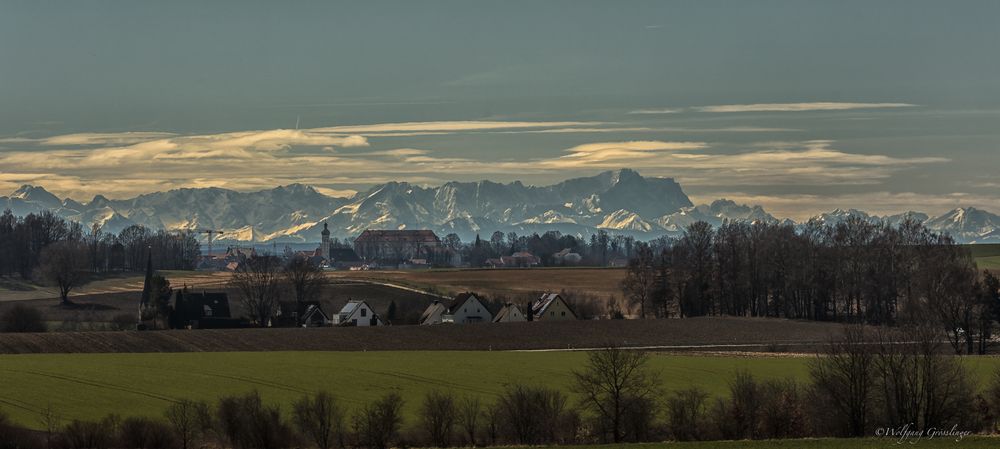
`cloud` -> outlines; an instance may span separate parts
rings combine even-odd
[[[812,102],[810,103],[776,103],[742,104],[706,106],[694,108],[702,112],[721,113],[748,112],[788,112],[821,111],[864,109],[898,108],[913,107],[918,105],[903,103],[858,103],[836,102]]]
[[[669,108],[663,108],[661,109],[642,109],[629,111],[628,114],[637,115],[648,115],[671,114],[678,113],[683,111],[681,109]]]
[[[474,131],[505,129],[518,129],[545,128],[600,125],[602,122],[553,121],[545,122],[504,121],[437,121],[433,122],[412,122],[338,126],[311,129],[315,132],[346,133],[366,134],[371,133],[401,132],[451,132]]]
[[[96,145],[126,145],[175,136],[177,134],[162,132],[121,132],[119,133],[81,133],[62,135],[50,137],[37,140],[41,145],[52,146],[73,146]]]

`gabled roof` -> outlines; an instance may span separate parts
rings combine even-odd
[[[435,325],[440,320],[442,315],[448,312],[448,308],[439,301],[435,301],[430,305],[429,305],[421,315],[419,321],[420,324],[426,324],[433,321]]]
[[[471,292],[465,292],[456,296],[449,307],[448,310],[453,313],[463,305],[471,298],[475,298],[479,300],[478,296]]]
[[[343,315],[345,314],[349,316],[354,313],[355,310],[362,304],[368,305],[364,300],[349,300],[342,308],[339,312],[339,314]],[[371,309],[371,307],[369,304],[368,308]]]
[[[318,303],[312,303],[310,304],[304,304],[299,313],[300,321],[305,322],[309,320],[313,315],[319,314],[322,318],[325,323],[331,320],[322,309]]]
[[[515,312],[515,311],[523,317],[524,317],[523,313],[520,313],[520,309],[516,305],[512,303],[507,303],[498,311],[493,320],[493,322],[501,322],[508,318],[507,317]]]
[[[555,293],[546,293],[542,294],[540,298],[532,304],[532,311],[533,315],[538,316],[543,315],[546,309],[556,300],[561,298],[559,294]]]

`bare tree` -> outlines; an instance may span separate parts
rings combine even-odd
[[[820,398],[836,411],[838,416],[843,420],[842,431],[847,436],[861,437],[866,435],[875,391],[875,357],[870,346],[871,340],[867,338],[864,329],[858,325],[847,328],[843,340],[831,342],[825,354],[820,354],[810,365],[810,374],[816,391]]]
[[[64,305],[69,303],[68,296],[72,290],[85,284],[88,279],[88,256],[86,246],[79,242],[67,240],[53,243],[42,250],[36,274],[41,278],[56,286],[59,290],[60,299]]]
[[[62,424],[62,417],[53,407],[51,403],[48,403],[40,412],[39,419],[39,423],[46,435],[46,447],[51,449],[52,445],[53,439],[57,434]]]
[[[576,379],[575,391],[581,395],[583,406],[595,414],[604,430],[603,439],[609,435],[614,443],[621,443],[626,436],[626,429],[642,423],[627,422],[633,408],[651,402],[659,390],[659,378],[647,368],[648,354],[643,351],[629,350],[614,346],[589,353],[586,370],[573,372]]]
[[[436,447],[449,447],[456,419],[457,410],[454,398],[451,394],[437,391],[431,391],[425,397],[421,407],[420,417],[422,425],[432,444]]]
[[[240,264],[233,274],[230,280],[230,285],[239,291],[242,296],[241,300],[245,311],[258,326],[265,327],[269,325],[270,320],[277,312],[279,305],[281,286],[281,262],[277,257],[266,255],[249,257]]]
[[[369,404],[356,412],[353,417],[353,426],[359,445],[375,449],[388,449],[397,438],[403,421],[402,414],[403,399],[398,393],[392,392],[385,395],[375,403]]]
[[[641,318],[645,318],[647,304],[652,298],[656,287],[657,273],[653,254],[648,245],[639,244],[636,257],[630,260],[625,278],[620,282],[623,293],[633,305],[638,305]]]
[[[204,433],[210,426],[211,418],[207,403],[184,399],[178,402],[173,403],[165,410],[165,416],[173,428],[175,433],[179,438],[183,449],[188,449],[196,439]]]
[[[291,288],[294,293],[296,302],[301,303],[315,300],[321,292],[323,287],[326,283],[326,278],[321,268],[317,265],[310,262],[307,258],[299,256],[295,256],[288,261],[283,269],[282,276],[284,280]]]
[[[477,445],[476,438],[480,417],[483,412],[481,402],[478,397],[465,397],[458,403],[457,418],[457,423],[460,427],[469,445],[474,447]]]
[[[304,396],[293,404],[293,414],[295,422],[300,431],[307,437],[320,449],[328,449],[335,446],[343,447],[344,415],[343,411],[333,396],[329,392],[321,391],[312,396]]]

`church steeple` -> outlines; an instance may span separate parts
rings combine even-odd
[[[330,232],[328,228],[328,224],[324,221],[324,227],[321,233],[322,237],[321,252],[321,256],[326,259],[330,259]]]
[[[151,248],[147,248],[147,263],[143,288],[139,303],[138,318],[140,324],[143,322],[145,311],[152,306],[152,280],[153,274],[151,252]]]

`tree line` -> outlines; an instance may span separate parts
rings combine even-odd
[[[156,269],[194,269],[200,251],[198,242],[192,235],[155,231],[139,225],[129,226],[117,234],[104,231],[99,225],[85,230],[79,223],[65,220],[48,211],[17,218],[9,209],[0,214],[0,276],[15,276],[35,282],[46,282],[58,287],[64,300],[70,291],[94,274],[114,272],[136,272],[144,269],[147,259],[151,254]]]
[[[633,254],[633,249],[637,243],[635,237],[623,235],[613,235],[604,230],[600,230],[586,239],[571,235],[565,235],[558,231],[549,231],[541,234],[519,235],[515,232],[504,233],[496,230],[487,238],[479,235],[471,242],[463,243],[458,235],[453,233],[446,235],[442,240],[442,245],[447,249],[458,254],[473,267],[483,266],[487,259],[509,256],[518,252],[528,252],[538,257],[541,266],[581,265],[586,266],[606,266],[617,258],[630,258]],[[571,262],[557,259],[554,254],[564,250],[580,255],[580,260]]]
[[[622,285],[623,292],[643,317],[726,315],[852,322],[882,325],[943,320],[952,340],[965,346],[966,352],[974,352],[976,338],[984,342],[992,335],[991,323],[997,320],[1000,301],[996,277],[987,272],[979,273],[969,250],[953,241],[950,237],[933,233],[916,221],[905,221],[896,226],[854,218],[832,225],[811,223],[799,229],[789,224],[750,223],[740,222],[727,223],[715,229],[705,222],[692,223],[677,240],[638,244]]]
[[[897,439],[887,431],[909,425],[910,430],[949,429],[954,437],[996,432],[1000,413],[1000,371],[983,390],[959,358],[941,354],[939,329],[909,325],[893,328],[846,327],[844,337],[831,342],[809,362],[807,379],[779,378],[760,379],[745,371],[737,371],[723,394],[714,395],[696,386],[666,390],[662,375],[650,365],[650,353],[613,346],[590,352],[581,368],[572,372],[571,396],[558,389],[524,383],[505,385],[494,401],[437,389],[422,395],[412,414],[403,413],[406,400],[395,390],[349,409],[336,395],[323,391],[306,394],[293,401],[288,411],[266,401],[256,392],[221,397],[213,403],[180,399],[170,405],[160,418],[108,416],[98,421],[64,420],[49,406],[41,411],[38,422],[41,432],[23,430],[0,414],[0,440],[19,448],[125,448],[180,449],[211,447],[242,449],[308,447],[321,449],[346,448],[434,447],[622,443],[630,442],[884,436]]]

